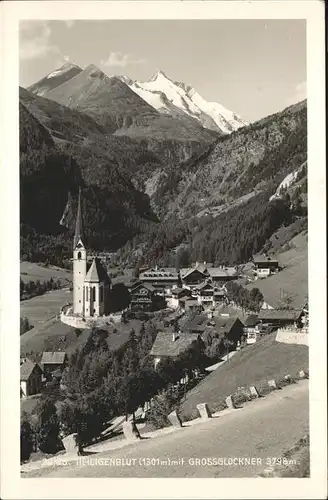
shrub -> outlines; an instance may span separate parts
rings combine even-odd
[[[159,394],[153,398],[151,407],[147,415],[147,421],[157,429],[170,426],[170,422],[168,419],[168,415],[174,410],[178,410],[179,404],[178,405],[179,398],[178,394],[171,385],[168,389],[164,390]]]
[[[56,408],[49,396],[46,396],[40,400],[36,408],[36,412],[38,420],[37,425],[37,440],[39,449],[45,453],[55,453],[62,448],[62,444],[59,438],[59,421],[58,423]]]
[[[21,418],[20,435],[20,448],[21,462],[28,461],[33,450],[33,445],[34,437],[32,429],[25,413]]]

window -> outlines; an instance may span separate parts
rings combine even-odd
[[[101,285],[100,290],[100,300],[102,303],[103,299],[103,288]]]
[[[80,251],[79,250],[78,254],[77,258],[78,256],[78,260],[80,260],[82,255]]]
[[[94,286],[92,289],[92,301],[95,301],[96,299],[96,289]]]
[[[88,290],[89,290],[87,286],[86,288],[86,300],[88,301],[89,300],[88,297]]]

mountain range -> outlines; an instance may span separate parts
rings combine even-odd
[[[130,106],[130,112],[133,107],[138,107],[140,115],[146,114],[145,119],[158,116],[150,111],[156,109],[160,114],[172,116],[176,118],[184,118],[188,117],[195,120],[203,127],[224,134],[229,133],[248,124],[234,113],[218,103],[205,101],[193,87],[182,82],[177,82],[167,77],[163,71],[159,71],[148,82],[140,82],[125,76],[112,77],[110,78],[94,65],[90,65],[83,70],[78,66],[72,63],[67,63],[28,88],[32,93],[52,99],[62,104],[72,107],[82,107],[92,113],[100,114],[95,108],[104,103],[108,106],[108,99],[110,99],[110,105],[119,109],[121,114],[125,105]],[[143,100],[138,99],[131,94],[126,87],[128,87]],[[118,79],[124,84],[120,86]]]
[[[30,259],[61,261],[63,255],[70,256],[72,225],[67,233],[58,225],[65,208],[72,223],[78,189],[82,184],[86,206],[86,228],[92,248],[116,250],[127,242],[130,256],[132,248],[143,249],[144,258],[156,258],[190,238],[196,243],[203,232],[203,219],[217,220],[211,231],[219,239],[220,226],[225,225],[224,213],[229,211],[229,219],[236,220],[246,214],[243,210],[255,211],[264,224],[269,200],[285,177],[294,172],[307,160],[306,135],[307,108],[306,100],[250,125],[218,103],[208,103],[189,85],[171,80],[161,71],[147,82],[138,82],[124,76],[109,77],[93,64],[84,69],[70,63],[54,71],[27,89],[20,88],[20,129],[21,171],[22,245]],[[225,249],[214,246],[226,258],[237,259],[238,255],[230,256],[228,249],[239,245],[233,238],[228,242],[229,232],[240,231],[232,227],[225,229]],[[288,219],[284,207],[280,206],[281,216],[272,215],[273,219],[285,224]],[[256,231],[256,241],[260,244],[272,233]],[[243,257],[253,250],[253,243],[248,241]],[[186,229],[191,225],[197,228],[187,236]],[[276,223],[270,223],[268,227],[276,229]],[[67,198],[73,200],[67,208]],[[41,217],[47,207],[47,217]]]
[[[182,82],[177,82],[167,77],[163,71],[159,71],[147,82],[134,81],[124,76],[119,77],[135,92],[147,102],[161,113],[175,116],[179,116],[185,114],[197,120],[206,128],[222,133],[229,133],[239,128],[248,124],[237,115],[220,104],[215,102],[209,102],[202,98],[198,92],[191,86]]]

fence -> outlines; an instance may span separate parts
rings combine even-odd
[[[304,327],[299,329],[290,327],[278,329],[276,337],[276,341],[281,343],[292,344],[304,345],[308,346],[308,328]]]

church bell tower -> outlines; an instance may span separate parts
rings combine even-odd
[[[87,253],[83,241],[82,211],[81,206],[81,187],[79,190],[78,206],[74,239],[73,246],[73,313],[79,315],[84,316],[84,282],[87,270]]]

